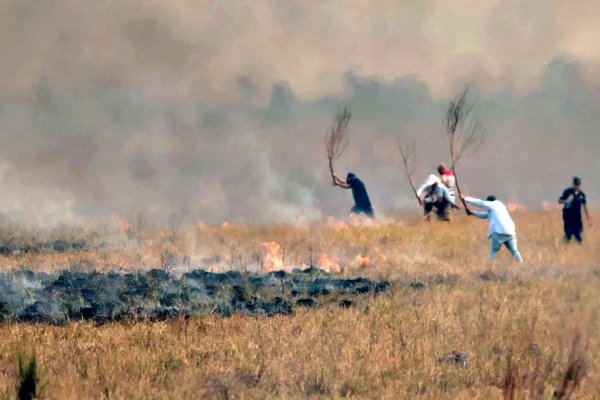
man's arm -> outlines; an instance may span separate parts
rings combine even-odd
[[[432,174],[427,177],[427,178],[423,183],[417,190],[417,196],[421,198],[423,198],[424,195],[426,190],[431,187],[432,184],[437,181],[439,182],[441,180]]]
[[[563,190],[563,194],[560,197],[558,201],[559,204],[563,204],[567,203],[567,200],[569,196],[569,191],[568,189],[564,191]]]
[[[586,216],[586,220],[587,220],[589,226],[593,225],[591,223],[591,222],[589,214],[587,207],[586,201],[585,194],[583,194],[583,201],[582,203],[584,211]]]
[[[332,172],[332,176],[336,185],[346,189],[348,189],[351,187],[347,184],[346,180],[344,180],[338,177],[335,173],[336,172]]]
[[[483,219],[487,219],[489,214],[488,212],[476,211],[472,211],[471,214],[478,218]]]
[[[425,183],[424,185],[420,186],[416,191],[417,197],[422,200],[424,196],[423,195],[425,190],[427,186]]]
[[[461,195],[461,199],[468,203],[481,208],[485,208],[487,209],[489,208],[485,201],[472,197]]]
[[[445,187],[444,186],[440,186],[441,191],[442,189],[444,199],[450,203],[453,208],[458,209],[460,208],[456,203],[453,197],[453,196],[450,195],[450,191]]]

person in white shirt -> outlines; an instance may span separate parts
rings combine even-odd
[[[448,188],[443,184],[441,179],[435,175],[431,174],[416,192],[420,203],[424,208],[424,219],[429,220],[430,215],[435,207],[437,219],[444,221],[450,221],[451,217],[450,208],[459,208],[455,202],[455,198]]]
[[[461,194],[460,197],[467,203],[485,210],[486,211],[473,211],[467,210],[467,214],[484,219],[488,219],[488,236],[491,240],[490,258],[493,262],[496,258],[497,253],[504,244],[518,263],[524,261],[517,247],[516,227],[505,205],[493,195],[488,196],[485,201],[475,198],[466,196]]]

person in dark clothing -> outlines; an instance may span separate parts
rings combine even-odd
[[[564,204],[562,212],[564,225],[565,241],[568,242],[572,239],[573,235],[579,244],[582,242],[582,235],[583,227],[581,209],[583,206],[588,224],[591,224],[588,211],[587,209],[585,193],[581,191],[581,179],[577,177],[573,177],[573,186],[564,190],[557,203]]]
[[[358,215],[358,214],[363,213],[370,218],[374,218],[374,214],[372,206],[364,184],[353,172],[349,172],[345,180],[341,179],[334,173],[332,174],[335,184],[345,189],[351,189],[355,203],[354,207],[351,209],[351,213]]]

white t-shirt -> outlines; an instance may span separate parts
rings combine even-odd
[[[488,228],[488,237],[491,237],[493,233],[507,235],[516,235],[516,227],[505,205],[500,200],[489,201],[485,201],[471,197],[465,197],[465,202],[487,210],[485,211],[474,211],[473,213],[476,217],[489,220]]]

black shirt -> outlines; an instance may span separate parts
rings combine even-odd
[[[576,193],[573,188],[568,188],[564,190],[560,200],[567,201],[563,207],[563,213],[570,216],[577,217],[581,217],[581,206],[586,204],[586,197],[584,192],[580,191]]]
[[[352,190],[353,197],[357,208],[364,210],[371,210],[371,204],[364,184],[359,178],[355,177],[351,177],[346,181]]]

